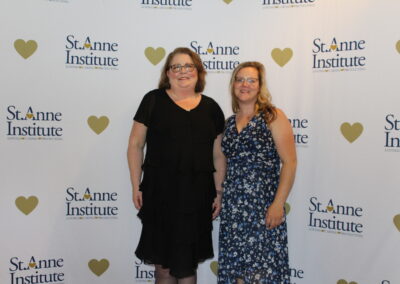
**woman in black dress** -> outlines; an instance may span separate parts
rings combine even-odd
[[[145,262],[155,265],[156,284],[196,284],[196,271],[198,263],[213,256],[211,235],[213,218],[217,217],[221,208],[221,186],[225,173],[225,159],[220,147],[224,123],[224,115],[216,101],[200,93],[204,90],[206,72],[198,55],[187,48],[177,48],[168,56],[162,71],[158,89],[151,91],[145,95],[134,118],[134,122],[129,140],[128,159],[133,190],[133,201],[143,225],[140,240],[136,252],[137,257]],[[143,163],[144,149],[146,144],[146,154]]]

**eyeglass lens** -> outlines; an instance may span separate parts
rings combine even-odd
[[[180,72],[183,70],[187,71],[185,72],[190,72],[194,70],[194,64],[188,64],[182,65],[180,64],[170,65],[171,70],[175,73]]]

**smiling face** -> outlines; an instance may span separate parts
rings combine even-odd
[[[238,71],[234,79],[234,94],[239,104],[244,103],[246,104],[251,103],[255,104],[260,90],[258,69],[251,67],[245,67]]]
[[[186,68],[182,67],[179,71],[175,73],[171,68],[168,69],[167,74],[168,79],[172,89],[183,89],[187,90],[190,89],[194,90],[198,79],[198,73],[196,67],[191,71],[187,70]],[[193,60],[189,55],[185,54],[177,54],[171,59],[170,66],[176,65],[180,65],[182,66],[194,64]]]

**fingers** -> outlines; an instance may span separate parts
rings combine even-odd
[[[212,205],[212,209],[213,211],[212,218],[213,220],[219,216],[221,209],[221,203],[220,201],[216,199],[216,201],[215,199]]]
[[[133,202],[136,209],[138,210],[142,207],[141,206],[138,200],[134,199]]]
[[[285,217],[277,216],[272,216],[267,212],[265,220],[265,223],[268,229],[273,229],[280,225],[285,219]]]
[[[141,209],[143,203],[142,200],[142,195],[139,195],[138,200],[138,209],[137,207],[138,210]]]
[[[285,216],[284,209],[282,205],[276,203],[272,203],[268,208],[266,211],[265,216],[265,223],[268,229],[272,229],[277,227],[278,226],[284,221]]]
[[[212,218],[213,220],[218,217],[221,209],[220,207],[216,208],[215,208],[213,212]]]
[[[266,224],[267,228],[269,229],[273,229],[280,225],[282,222],[282,220],[272,219],[268,219],[267,217]]]
[[[139,209],[141,208],[143,203],[142,198],[142,192],[138,192],[133,194],[133,201],[134,205],[137,210],[141,210]]]

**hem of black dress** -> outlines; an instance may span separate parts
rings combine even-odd
[[[170,271],[170,275],[178,279],[180,279],[193,276],[196,275],[196,271],[198,267],[198,265],[196,265],[191,271],[187,271],[179,273],[175,273],[174,271]],[[144,264],[149,265],[160,265],[165,269],[170,269],[170,267],[166,266],[161,263],[158,263],[147,258],[142,257],[136,253],[136,255]],[[202,263],[209,259],[211,259],[215,256],[213,254],[211,255],[201,259],[197,260],[197,264]]]

